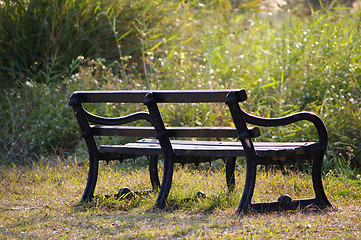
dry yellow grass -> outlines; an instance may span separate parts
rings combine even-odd
[[[120,201],[100,199],[94,203],[81,206],[78,203],[85,185],[87,170],[86,166],[78,166],[74,164],[61,164],[54,166],[38,164],[31,167],[0,167],[0,239],[54,238],[77,239],[100,238],[121,239],[142,238],[219,239],[235,238],[244,239],[286,238],[291,239],[359,239],[361,232],[361,203],[360,198],[361,180],[351,180],[343,176],[326,175],[324,181],[326,192],[336,209],[332,211],[302,211],[261,214],[235,215],[235,210],[239,202],[245,172],[240,166],[237,172],[237,191],[227,198],[224,173],[224,167],[214,168],[205,167],[198,171],[191,168],[179,169],[175,172],[174,183],[170,196],[171,202],[166,210],[156,211],[152,209],[157,194],[128,201]],[[297,197],[312,197],[312,190],[308,175],[291,173],[287,176],[272,172],[259,174],[254,200],[273,200],[283,193],[287,193]],[[134,189],[142,189],[150,187],[146,168],[134,168],[128,171],[116,164],[101,165],[100,175],[97,190],[97,194],[115,193],[119,186],[128,186]],[[191,196],[200,189],[207,193],[208,198],[198,202],[184,203],[180,199]]]

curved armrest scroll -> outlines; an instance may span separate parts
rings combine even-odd
[[[293,114],[288,116],[277,118],[264,118],[255,116],[247,113],[243,111],[246,122],[257,126],[274,127],[288,125],[303,120],[311,122],[316,127],[319,137],[319,143],[321,147],[325,150],[327,146],[328,142],[328,137],[327,130],[324,124],[320,118],[315,114],[310,112],[301,112]]]

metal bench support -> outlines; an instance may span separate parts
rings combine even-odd
[[[246,153],[246,179],[242,197],[236,213],[245,213],[249,211],[264,212],[286,210],[294,210],[311,206],[315,206],[319,208],[324,208],[332,206],[326,196],[322,183],[322,164],[324,155],[327,145],[327,132],[325,127],[320,118],[311,113],[304,112],[281,118],[268,119],[256,117],[246,113],[239,107],[239,101],[235,92],[231,92],[227,95],[226,102],[229,108],[238,133],[238,137],[242,144]],[[314,191],[316,197],[312,199],[292,200],[289,196],[285,195],[281,196],[277,202],[252,204],[251,202],[254,191],[256,181],[257,165],[283,165],[282,160],[266,156],[262,158],[256,151],[247,130],[247,123],[270,127],[287,125],[302,120],[307,120],[314,124],[318,132],[320,138],[317,147],[308,153],[304,153],[302,158],[295,159],[290,161],[306,160],[309,159],[313,161],[312,170],[312,178]]]

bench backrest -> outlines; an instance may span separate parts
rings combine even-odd
[[[83,104],[86,103],[134,103],[143,106],[144,98],[148,91],[77,91],[72,94],[69,104],[73,107],[74,112],[81,130],[81,134],[85,141],[89,150],[89,154],[100,154],[98,145],[94,136],[113,136],[146,137],[155,137],[156,133],[153,127],[125,126],[121,126],[126,124],[139,122],[140,121],[147,121],[151,126],[151,119],[148,112],[136,112],[129,115],[112,118],[97,116],[85,110]]]
[[[224,103],[227,95],[231,90],[185,90],[181,91],[152,91],[147,94],[143,103],[147,106],[152,118],[152,122],[157,132],[158,138],[162,135],[167,135],[167,137],[197,137],[201,138],[205,137],[209,138],[224,137],[222,138],[231,137],[237,137],[237,133],[235,128],[227,127],[181,127],[177,129],[179,131],[171,131],[170,129],[166,128],[158,106],[159,103]],[[245,90],[239,90],[237,93],[237,98],[241,101],[245,101],[247,97]]]
[[[156,133],[153,127],[118,127],[122,125],[140,120],[145,120],[152,123],[149,112],[138,112],[128,115],[116,118],[107,118],[94,115],[84,109],[83,103],[145,103],[147,106],[147,100],[146,96],[150,91],[77,91],[72,94],[69,104],[72,106],[81,129],[83,137],[90,136],[125,136],[148,137],[154,137]],[[230,90],[189,90],[185,91],[169,90],[152,91],[156,103],[198,103],[215,102],[224,103],[226,97]],[[169,137],[237,137],[235,128],[227,127],[175,127],[166,129]],[[236,92],[240,101],[246,100],[247,96],[244,90]],[[89,124],[96,124],[94,127]]]
[[[70,99],[70,105],[72,106],[78,122],[81,129],[81,133],[89,149],[99,149],[93,136],[121,136],[144,137],[156,137],[160,140],[163,136],[171,137],[222,138],[237,138],[239,134],[235,127],[219,127],[215,126],[209,127],[165,127],[163,120],[158,107],[158,103],[224,103],[228,94],[232,92],[238,103],[247,100],[247,93],[243,90],[186,90],[182,91],[172,90],[146,91],[78,91],[73,93]],[[136,112],[129,115],[113,118],[109,118],[97,116],[85,110],[83,106],[84,103],[128,103],[143,104],[147,105],[149,112]],[[153,125],[148,127],[134,126],[121,126],[133,122],[140,120],[144,120]],[[257,137],[260,131],[256,128],[246,132],[252,137]]]
[[[157,132],[157,137],[164,152],[173,152],[170,137],[196,137],[201,138],[205,137],[212,138],[216,138],[220,137],[227,138],[238,138],[240,133],[241,132],[246,131],[247,136],[254,137],[259,136],[259,128],[249,129],[245,126],[240,132],[239,129],[228,127],[203,127],[191,132],[189,128],[183,127],[176,135],[167,128],[166,128],[158,106],[159,103],[193,103],[220,102],[225,103],[228,95],[232,92],[232,96],[236,99],[237,103],[245,101],[247,98],[246,90],[240,90],[193,90],[173,92],[162,92],[156,91],[150,92],[146,95],[144,103],[148,108],[152,121],[153,125]]]

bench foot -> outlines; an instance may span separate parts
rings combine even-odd
[[[168,197],[172,182],[173,172],[173,158],[177,158],[171,154],[170,153],[168,157],[169,161],[165,156],[164,163],[164,169],[162,185],[161,184],[160,190],[155,206],[155,208],[161,209],[164,208]],[[227,158],[226,165],[226,179],[227,185],[229,192],[233,191],[235,187],[235,173],[234,175],[235,168],[236,158],[232,157],[233,158]],[[187,198],[182,201],[188,201],[195,200],[207,197],[205,193],[201,191],[198,191],[196,195],[192,198]]]
[[[320,205],[328,207],[332,207],[332,206],[327,197],[324,190],[322,182],[322,163],[324,155],[322,151],[317,151],[312,154],[313,163],[312,166],[312,178],[314,191],[316,196],[316,200]]]
[[[308,199],[302,199],[292,200],[290,196],[286,195],[282,195],[278,200],[277,202],[261,203],[250,204],[249,207],[249,211],[253,211],[259,213],[269,212],[280,211],[295,210],[311,208],[322,209],[329,208],[330,206],[324,204],[317,199],[316,198]]]

